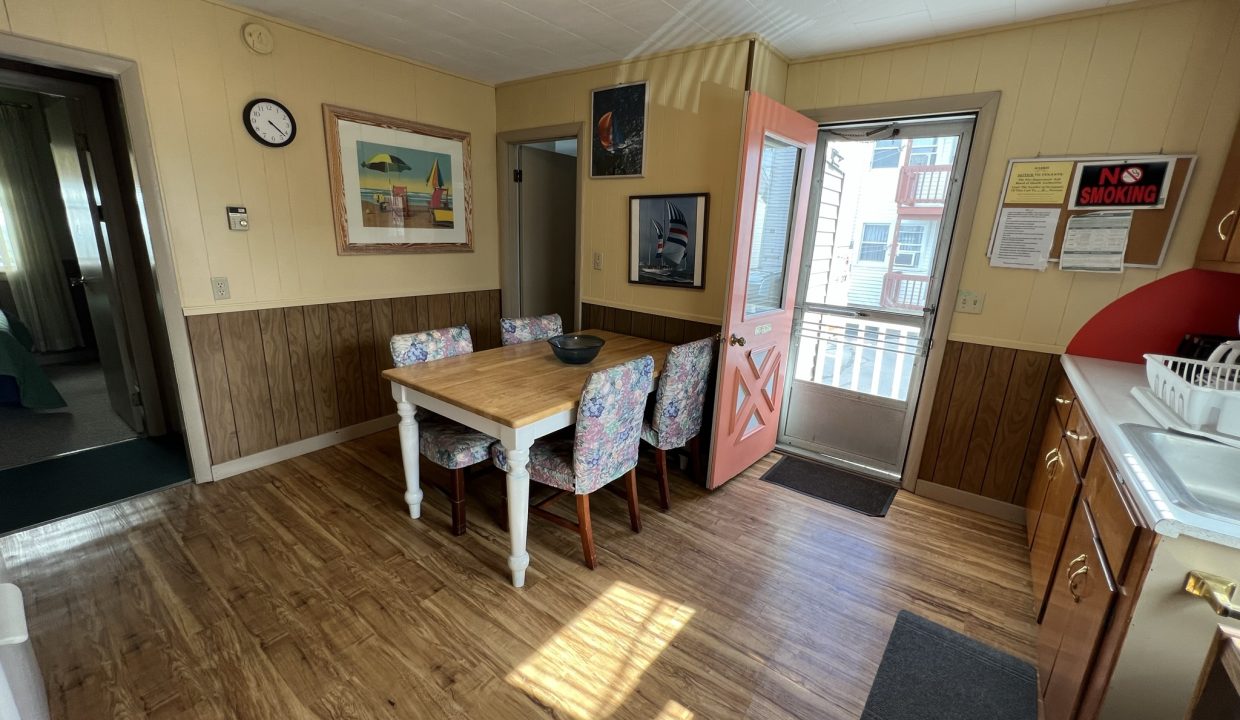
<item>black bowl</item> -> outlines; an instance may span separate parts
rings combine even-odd
[[[569,364],[586,364],[593,360],[598,354],[605,343],[604,339],[593,335],[577,334],[565,334],[550,338],[547,342],[551,346],[556,357],[563,362]]]

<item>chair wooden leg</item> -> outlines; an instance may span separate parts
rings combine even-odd
[[[452,473],[450,489],[451,515],[452,535],[463,535],[467,530],[465,496],[465,474],[463,469],[454,469]]]
[[[688,441],[688,447],[692,475],[695,481],[702,481],[700,435],[696,435]]]
[[[641,532],[641,523],[639,509],[636,481],[636,469],[635,467],[626,474],[626,491],[631,527],[634,532]]]
[[[660,497],[659,502],[661,510],[666,511],[670,510],[670,491],[668,479],[667,456],[666,450],[656,447],[655,456],[659,486],[659,493]]]
[[[585,561],[585,565],[592,570],[597,567],[597,560],[593,536],[589,505],[589,495],[576,495],[578,522],[578,529],[580,534]]]

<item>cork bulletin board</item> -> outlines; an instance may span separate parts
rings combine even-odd
[[[991,251],[994,247],[1002,215],[1006,209],[1060,209],[1048,259],[1053,262],[1059,259],[1069,218],[1111,209],[1132,209],[1132,217],[1124,259],[1124,267],[1157,267],[1162,264],[1196,161],[1195,155],[1136,155],[1132,156],[1085,156],[1014,159],[1009,160],[991,239]],[[1128,174],[1104,195],[1099,188],[1089,188],[1086,179],[1097,176],[1096,166],[1105,165],[1112,169],[1128,167],[1125,163],[1165,166],[1165,181],[1157,198],[1152,187],[1148,196],[1139,193],[1140,188],[1124,185],[1133,179]],[[1122,190],[1139,191],[1124,196]]]

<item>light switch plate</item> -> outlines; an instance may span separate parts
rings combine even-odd
[[[594,270],[602,270],[603,257],[601,252],[594,252],[593,255],[592,266]]]
[[[982,314],[984,304],[985,294],[967,290],[959,290],[956,306],[956,312],[966,314]]]
[[[226,300],[230,298],[230,294],[229,283],[227,277],[211,277],[211,283],[213,296],[215,300]]]

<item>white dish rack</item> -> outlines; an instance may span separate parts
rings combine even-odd
[[[1240,439],[1240,364],[1207,361],[1152,354],[1145,354],[1149,392],[1136,394],[1139,400],[1156,400],[1163,406],[1160,410],[1169,411],[1181,426],[1173,429],[1185,429],[1233,444]]]

